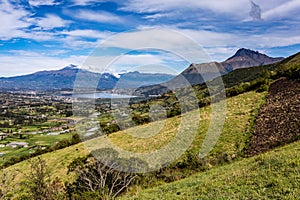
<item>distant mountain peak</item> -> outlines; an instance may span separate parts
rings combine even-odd
[[[268,56],[257,51],[252,50],[250,49],[242,48],[240,49],[231,57],[226,60],[226,61],[231,60],[238,57],[252,58],[260,56],[261,57],[271,58],[269,57]]]
[[[247,67],[253,66],[257,66],[269,64],[280,61],[284,58],[273,58],[266,55],[257,51],[249,50],[251,49],[241,48],[231,57],[226,60],[227,61],[222,62],[222,64],[230,64],[232,65],[232,69]]]
[[[65,69],[69,70],[72,69],[70,70],[75,69],[77,70],[78,68],[79,70],[78,66],[71,64],[70,65],[63,68],[62,70],[67,70]]]
[[[252,49],[241,48],[231,57],[224,61],[219,63],[218,62],[214,62],[198,64],[192,64],[186,69],[181,73],[191,84],[198,84],[204,82],[203,78],[199,74],[199,72],[206,73],[207,79],[212,79],[217,76],[221,74],[225,74],[236,69],[249,67],[256,66],[260,66],[274,63],[283,60],[283,58],[273,58],[259,52],[251,50]],[[213,69],[218,69],[217,72]]]
[[[252,50],[250,49],[242,48],[238,50],[235,55],[240,56],[244,55],[257,54],[261,54],[257,51]]]

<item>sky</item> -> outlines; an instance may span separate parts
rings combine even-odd
[[[104,59],[118,57],[106,70],[115,74],[137,70],[150,72],[154,70],[158,72],[164,68],[175,74],[185,69],[191,62],[165,49],[139,49],[139,42],[146,41],[154,35],[144,30],[159,29],[175,31],[194,41],[199,45],[208,56],[207,60],[216,61],[222,61],[233,55],[240,48],[246,48],[253,49],[274,57],[286,57],[300,51],[300,0],[257,0],[253,1],[245,0],[198,0],[82,0],[0,0],[0,16],[1,20],[0,33],[0,77],[21,75],[43,70],[59,69],[72,64],[83,66],[96,49],[100,54],[96,55]],[[161,44],[172,41],[158,34],[161,37],[157,40]],[[132,38],[136,43],[133,47],[127,48],[128,38]],[[103,49],[101,44],[107,44]],[[135,34],[140,32],[149,34]]]

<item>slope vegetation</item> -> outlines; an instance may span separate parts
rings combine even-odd
[[[137,195],[133,197],[125,196],[119,199],[148,199],[146,200],[155,199],[208,199],[262,199],[299,199],[300,191],[299,184],[300,186],[300,141],[292,144],[258,156],[250,158],[204,172],[198,174],[182,180],[152,189],[142,191]]]

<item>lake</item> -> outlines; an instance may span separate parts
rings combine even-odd
[[[61,96],[69,96],[75,98],[86,98],[95,99],[99,98],[106,99],[112,99],[125,98],[129,99],[127,98],[135,98],[138,96],[122,95],[118,94],[106,93],[96,92],[98,93],[85,93],[69,94],[61,94]]]

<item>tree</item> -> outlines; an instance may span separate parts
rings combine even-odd
[[[10,185],[14,179],[16,175],[17,174],[10,174],[2,172],[0,178],[0,199],[6,200],[4,199],[10,199],[10,196],[13,189]]]
[[[128,159],[119,158],[117,152],[109,148],[103,148],[105,149],[100,149],[93,152],[91,154],[88,158],[76,159],[69,167],[70,171],[75,171],[77,178],[75,182],[71,185],[67,186],[69,198],[74,199],[80,198],[80,199],[84,197],[85,199],[93,197],[93,198],[106,199],[114,199],[123,192],[124,192],[137,176],[137,174],[134,174],[134,167],[142,163],[146,166],[149,166],[142,162],[145,162],[135,158]],[[96,159],[100,156],[102,157],[101,161]]]
[[[30,198],[36,200],[54,200],[61,196],[63,192],[63,187],[60,183],[60,182],[57,178],[53,181],[51,181],[49,168],[48,170],[47,166],[45,160],[44,160],[39,157],[36,159],[34,159],[30,161],[30,171],[28,174],[24,174],[26,180],[25,180],[24,184],[27,188],[29,191]]]

